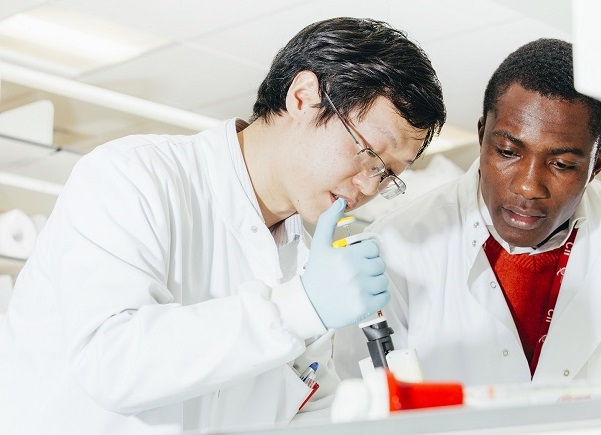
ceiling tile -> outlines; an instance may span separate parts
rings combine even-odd
[[[306,26],[314,22],[329,18],[341,16],[370,17],[380,19],[386,18],[389,10],[389,2],[382,0],[373,0],[369,2],[358,0],[331,0],[324,2],[306,2],[291,8],[275,12],[269,15],[240,24],[234,27],[224,29],[189,40],[186,45],[222,56],[235,59],[239,62],[267,71],[275,55],[292,37]]]
[[[12,15],[26,10],[34,7],[49,2],[46,0],[0,0],[0,19],[6,18]]]
[[[570,35],[546,24],[527,18],[519,18],[508,22],[477,29],[452,36],[445,39],[431,42],[424,47],[429,56],[442,84],[445,102],[447,106],[448,122],[464,129],[475,129],[477,121],[481,114],[481,108],[485,87],[491,75],[508,54],[527,42],[543,37],[554,37],[569,40]]]
[[[147,54],[129,62],[86,75],[82,81],[90,84],[187,110],[225,98],[255,89],[264,74],[262,70],[239,64],[235,60],[181,46],[176,45]]]
[[[390,23],[394,26],[408,32],[410,36],[424,46],[427,42],[446,38],[453,35],[470,31],[476,28],[480,28],[521,17],[516,11],[505,8],[490,0],[455,0],[451,1],[439,0],[422,0],[418,2],[407,0],[390,2]]]
[[[510,8],[516,11],[522,15],[527,16],[565,32],[572,33],[572,0],[530,0],[526,1],[522,0],[492,0],[504,7]]]
[[[249,22],[258,17],[267,17],[275,11],[284,10],[307,1],[299,0],[288,0],[284,2],[277,0],[253,0],[251,6],[247,0],[220,0],[218,4],[207,0],[181,0],[177,1],[169,0],[105,0],[101,1],[91,0],[59,0],[55,3],[75,8],[81,11],[110,19],[173,41],[179,41],[225,28],[235,27],[241,23]]]

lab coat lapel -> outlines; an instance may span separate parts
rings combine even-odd
[[[572,379],[577,375],[601,342],[601,318],[598,313],[601,303],[601,292],[599,288],[601,277],[598,266],[598,252],[590,241],[589,227],[585,225],[579,229],[570,257],[550,327],[533,380],[533,382],[568,381]]]
[[[464,187],[461,191],[460,201],[464,204],[467,211],[463,226],[464,235],[463,240],[465,250],[466,265],[468,272],[468,285],[472,294],[481,306],[486,310],[512,334],[521,348],[521,342],[513,318],[505,300],[503,292],[491,267],[483,247],[490,234],[485,225],[485,221],[478,208],[479,174],[479,161],[477,159],[469,170],[472,178],[466,177]]]
[[[223,220],[229,223],[229,228],[239,242],[239,248],[244,251],[243,258],[249,263],[254,277],[262,280],[268,285],[272,287],[278,284],[282,278],[277,248],[269,230],[265,225],[259,211],[255,209],[257,203],[252,190],[252,184],[244,162],[237,137],[237,120],[230,120],[225,131],[226,137],[221,139],[220,143],[226,142],[228,147],[213,147],[203,152],[214,154],[206,161],[217,161],[222,163],[218,166],[207,165],[206,169],[211,184],[217,193],[213,199],[220,205],[219,210],[223,211]]]
[[[483,248],[481,248],[478,253],[471,268],[468,279],[470,288],[474,297],[484,309],[486,309],[493,317],[507,328],[513,335],[516,340],[521,343],[515,323],[508,307],[501,288],[489,263]]]

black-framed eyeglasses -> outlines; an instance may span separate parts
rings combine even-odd
[[[349,126],[331,100],[327,93],[323,91],[324,96],[359,149],[355,157],[361,159],[361,165],[369,177],[380,177],[380,181],[378,187],[378,191],[385,199],[391,199],[406,192],[406,184],[389,169],[387,169],[385,164],[378,154],[370,148],[362,145],[353,133]]]

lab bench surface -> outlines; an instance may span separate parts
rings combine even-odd
[[[594,434],[601,433],[601,399],[592,399],[537,405],[480,409],[463,407],[450,407],[399,412],[386,419],[343,423],[293,423],[285,427],[260,430],[246,430],[239,432],[219,432],[223,435],[317,435],[321,434],[334,435],[354,435],[375,434],[379,435],[428,434],[442,433],[455,434],[461,433],[482,434],[523,434],[527,433],[550,434]]]

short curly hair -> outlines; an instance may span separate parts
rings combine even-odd
[[[574,84],[572,44],[561,40],[549,38],[541,38],[524,45],[509,55],[496,70],[489,81],[484,94],[483,111],[484,118],[491,111],[495,110],[499,99],[511,85],[516,83],[528,90],[536,92],[543,96],[572,102],[577,101],[581,102],[587,106],[590,114],[589,127],[598,145],[601,134],[601,102],[576,91]]]

